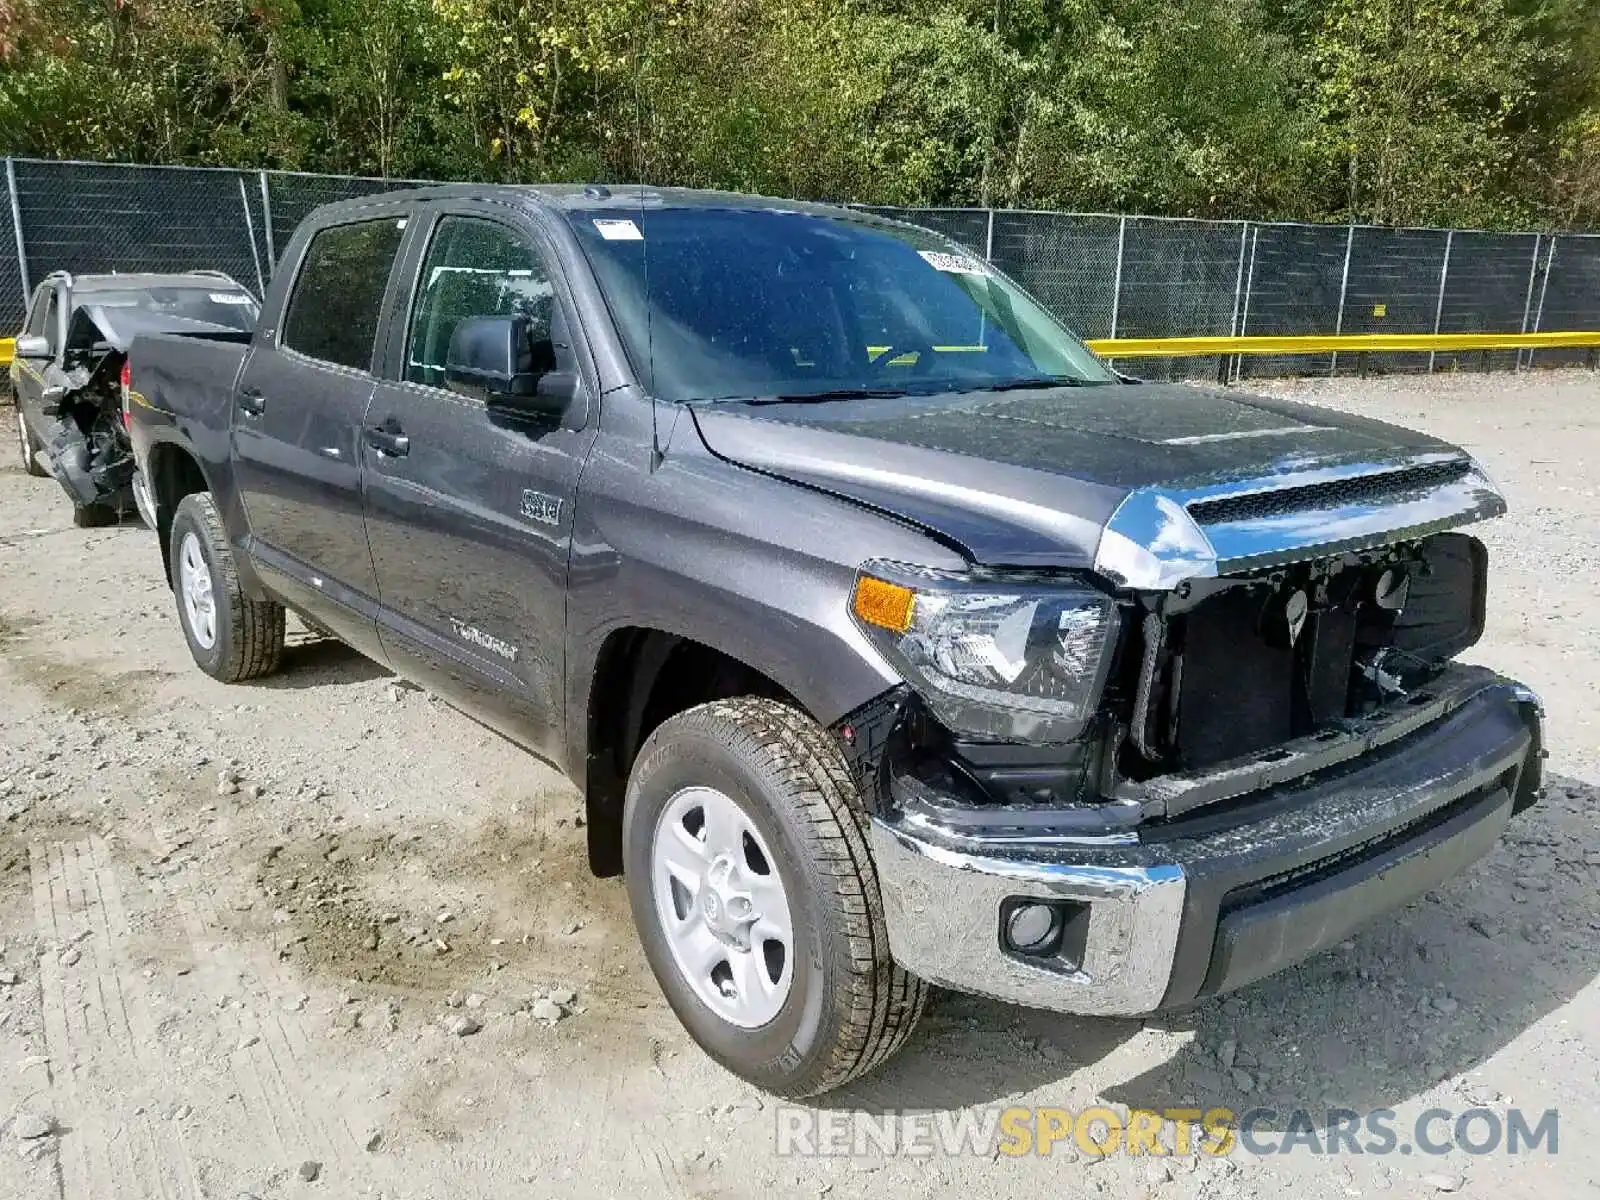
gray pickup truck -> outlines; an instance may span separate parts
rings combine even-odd
[[[1467,868],[1540,793],[1541,707],[1529,688],[1457,660],[1484,627],[1487,553],[1462,527],[1504,512],[1503,497],[1467,453],[1430,437],[1305,405],[1118,376],[1005,276],[936,234],[855,211],[732,195],[637,188],[460,186],[392,193],[317,209],[287,246],[251,341],[153,335],[132,344],[132,440],[156,507],[164,564],[195,662],[215,678],[241,682],[277,668],[288,608],[562,768],[583,791],[592,869],[624,877],[643,948],[668,1001],[699,1044],[736,1074],[781,1095],[815,1095],[873,1068],[906,1042],[933,984],[1069,1013],[1135,1015],[1186,1006],[1290,965]]]

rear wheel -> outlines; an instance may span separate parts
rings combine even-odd
[[[705,704],[668,719],[648,738],[631,773],[624,814],[624,857],[631,909],[651,966],[674,1012],[704,1050],[738,1076],[780,1096],[803,1097],[831,1090],[872,1069],[904,1044],[925,1006],[927,986],[891,962],[875,870],[866,842],[864,813],[837,745],[807,716],[780,702],[746,698]]]
[[[285,610],[279,603],[251,600],[241,592],[232,553],[210,494],[195,493],[185,497],[175,512],[169,545],[173,581],[181,623],[195,663],[209,675],[224,682],[239,682],[272,673],[279,666],[284,642]]]
[[[40,456],[41,447],[29,427],[20,400],[14,399],[20,460],[27,474],[34,477],[45,477],[49,474]]]

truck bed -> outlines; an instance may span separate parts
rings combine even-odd
[[[154,334],[137,337],[129,348],[131,403],[156,409],[178,419],[191,419],[199,430],[225,432],[230,426],[235,385],[249,348],[250,334],[199,334]]]

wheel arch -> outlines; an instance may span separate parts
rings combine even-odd
[[[586,812],[588,853],[592,871],[599,876],[617,875],[622,871],[622,810],[629,772],[642,744],[663,721],[690,708],[715,700],[752,696],[779,701],[824,722],[829,716],[817,712],[773,674],[749,662],[742,655],[706,641],[646,625],[615,628],[605,637],[596,655],[582,724],[584,752],[581,760]]]
[[[175,441],[159,440],[151,445],[146,459],[147,483],[157,519],[156,532],[167,582],[172,586],[172,564],[169,544],[173,519],[178,506],[187,495],[212,491],[211,485],[199,460],[185,447]]]

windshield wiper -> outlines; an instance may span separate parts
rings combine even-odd
[[[965,390],[999,392],[1015,390],[1041,390],[1051,388],[1093,386],[1095,381],[1070,376],[1050,375],[1022,376],[1001,380],[986,384],[975,384]]]
[[[858,387],[825,390],[816,392],[779,394],[767,396],[750,397],[746,402],[753,405],[792,403],[805,403],[878,398],[896,398],[911,394],[908,389],[883,387]]]

